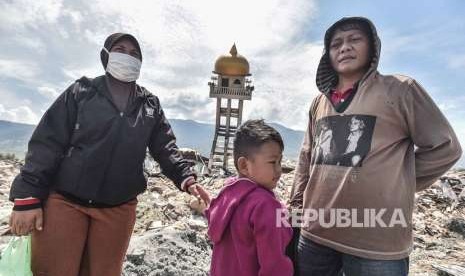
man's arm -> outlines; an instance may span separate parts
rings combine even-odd
[[[432,184],[458,161],[462,154],[462,150],[455,133],[447,120],[440,110],[426,92],[415,80],[411,80],[409,87],[409,91],[405,93],[404,110],[407,120],[408,127],[411,139],[416,147],[415,156],[416,190],[419,191],[425,189]]]

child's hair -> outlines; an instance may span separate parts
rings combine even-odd
[[[234,159],[234,163],[237,170],[238,166],[237,162],[240,157],[244,157],[248,158],[257,151],[264,143],[269,142],[274,142],[278,143],[282,152],[284,149],[284,144],[281,136],[277,130],[270,126],[265,123],[263,119],[259,120],[249,120],[242,124],[237,130],[234,141],[234,147],[233,151]]]

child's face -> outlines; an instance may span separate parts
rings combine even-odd
[[[358,75],[362,77],[366,70],[369,62],[369,48],[370,50],[369,40],[366,34],[357,29],[352,29],[347,31],[337,30],[335,31],[329,45],[329,51],[331,64],[335,71],[340,75],[345,75],[349,76]]]
[[[281,165],[282,156],[282,152],[280,147],[278,143],[274,142],[267,142],[260,147],[259,151],[252,155],[251,158],[247,159],[247,169],[246,176],[258,184],[266,188],[271,190],[275,188],[280,177],[282,172]]]

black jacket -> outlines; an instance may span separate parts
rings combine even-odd
[[[47,198],[50,191],[57,191],[85,201],[91,201],[111,205],[117,205],[134,198],[146,189],[146,179],[143,173],[143,164],[148,146],[151,154],[160,165],[164,174],[172,180],[179,189],[183,180],[190,176],[195,176],[187,162],[182,158],[178,150],[173,132],[165,117],[157,97],[148,92],[145,88],[137,86],[135,98],[128,106],[125,112],[120,112],[113,103],[103,75],[92,80],[83,77],[68,88],[53,104],[42,117],[29,142],[25,163],[12,185],[10,193],[10,200],[17,198],[35,197],[43,200]]]

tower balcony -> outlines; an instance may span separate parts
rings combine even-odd
[[[213,83],[209,83],[210,89],[210,95],[209,93],[210,98],[221,98],[232,99],[247,100],[251,100],[252,94],[253,89],[254,91],[254,86],[249,86],[238,88],[220,87]]]

